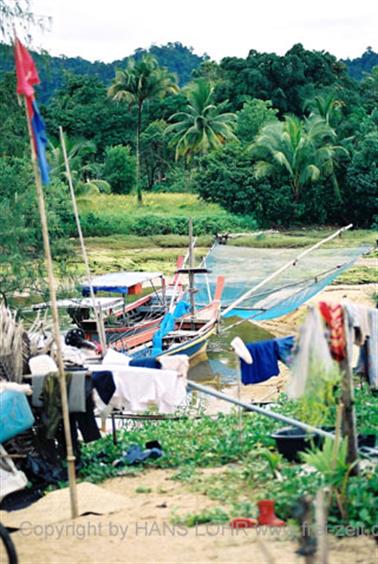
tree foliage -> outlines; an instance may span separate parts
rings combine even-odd
[[[331,179],[334,187],[336,196],[340,197],[339,188],[335,173],[335,165],[337,157],[341,154],[348,154],[345,148],[334,144],[336,140],[336,133],[322,117],[313,116],[303,121],[294,116],[286,116],[283,121],[265,125],[251,147],[257,160],[254,167],[256,178],[262,178],[273,172],[276,166],[283,167],[289,176],[294,198],[299,201],[303,187],[310,182],[316,182],[322,179]]]
[[[229,112],[224,112],[227,103],[214,104],[212,97],[214,88],[208,80],[202,78],[197,80],[187,88],[187,104],[185,110],[172,115],[170,119],[173,123],[167,127],[167,134],[172,134],[171,144],[176,147],[176,159],[182,156],[189,160],[196,154],[204,154],[236,138],[233,132],[236,120],[236,115]]]
[[[142,114],[145,104],[150,100],[162,98],[171,92],[177,92],[177,88],[175,76],[166,69],[159,66],[157,60],[150,55],[144,55],[138,62],[134,59],[129,59],[125,70],[118,70],[111,86],[108,91],[109,96],[115,101],[128,103],[129,107],[134,107],[137,115],[136,132],[136,182],[138,203],[142,204],[142,195],[140,179],[140,139],[142,128]]]
[[[129,147],[119,146],[112,147],[109,147],[106,151],[103,172],[103,177],[110,185],[114,193],[123,194],[127,194],[134,188],[136,179],[136,171],[135,158],[130,153]]]

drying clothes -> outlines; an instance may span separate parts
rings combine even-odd
[[[158,358],[161,364],[161,368],[167,370],[173,370],[177,372],[180,377],[186,378],[189,368],[189,356],[182,354],[183,355],[177,354],[179,355],[171,355],[173,356],[165,355]]]
[[[254,343],[245,344],[253,359],[252,364],[248,364],[242,359],[240,359],[241,375],[243,385],[254,384],[265,381],[270,378],[279,374],[279,365],[278,367],[279,351],[276,340],[267,340]]]
[[[343,305],[347,318],[348,338],[348,347],[350,351],[352,348],[352,343],[358,346],[362,346],[365,342],[370,333],[369,312],[370,308],[362,305],[358,305],[350,302],[344,302]]]
[[[109,365],[105,368],[112,371],[115,386],[116,390],[111,399],[109,405],[116,408],[125,410],[133,413],[146,411],[150,403],[155,403],[158,407],[160,413],[171,413],[184,402],[186,395],[186,379],[179,376],[177,372],[172,370],[152,369],[149,368],[114,365]]]
[[[155,375],[156,396],[156,401],[158,405],[160,413],[164,413],[166,414],[173,413],[176,409],[184,404],[186,397],[186,379],[178,374],[177,371],[169,370],[161,370],[160,373]]]
[[[107,370],[97,371],[92,373],[92,379],[93,387],[97,392],[104,404],[108,404],[113,395],[115,391],[115,386],[112,372]]]
[[[113,349],[109,348],[106,353],[103,359],[102,364],[103,366],[108,365],[118,365],[125,366],[129,365],[131,358],[125,354],[119,352]]]
[[[153,375],[158,370],[148,369],[137,367],[133,368],[116,366],[110,367],[112,371],[116,390],[109,404],[114,408],[125,410],[133,413],[146,411],[150,403],[155,401],[156,397],[155,386]]]
[[[356,371],[359,373],[364,374],[368,380],[371,388],[377,391],[378,387],[378,309],[369,309],[368,313],[369,331],[369,335],[366,339],[365,343],[360,350],[360,355]]]
[[[56,435],[62,416],[62,407],[59,378],[56,373],[46,374],[44,378],[42,396],[43,406],[42,421],[44,422],[46,429],[46,439],[53,439]],[[68,387],[71,376],[67,373],[66,378],[66,385]]]
[[[81,371],[82,372],[72,372],[70,385],[68,391],[68,397],[69,411],[77,413],[85,413],[86,409],[85,379],[85,372]]]
[[[324,334],[324,328],[318,310],[314,307],[310,307],[305,320],[300,329],[299,336],[293,351],[293,357],[291,365],[292,376],[288,386],[288,396],[291,398],[300,398],[304,393],[306,388],[306,384],[312,370],[322,370],[325,375],[334,369],[334,362],[331,356],[327,340]]]
[[[289,337],[277,338],[275,339],[278,349],[278,356],[280,361],[287,365],[290,365],[292,361],[294,344],[295,344],[295,340],[294,336],[287,336]]]
[[[337,361],[343,360],[346,356],[346,339],[344,323],[344,313],[343,308],[340,304],[334,305],[323,302],[319,302],[319,309],[322,316],[325,321],[329,331],[329,346],[332,357]]]
[[[79,401],[77,397],[71,405],[75,409],[80,408],[81,411],[74,411],[70,408],[71,432],[76,434],[76,424],[77,424],[85,442],[89,442],[100,438],[100,436],[94,416],[92,394],[92,381],[83,374],[83,378],[78,374],[66,373],[66,382],[68,394],[74,378],[78,378],[77,383],[81,385]],[[55,438],[62,419],[62,407],[59,377],[55,374],[48,374],[44,379],[42,398],[43,398],[43,403],[42,420],[46,428],[46,438],[51,439]],[[84,406],[81,405],[84,398]],[[76,386],[74,384],[74,391]]]
[[[142,358],[140,359],[131,359],[129,363],[130,366],[136,366],[150,368],[156,369],[160,369],[161,367],[161,363],[155,358]]]
[[[43,401],[42,396],[44,380],[45,380],[45,376],[41,376],[35,375],[37,376],[32,376],[32,406],[35,407],[42,407],[43,405]]]
[[[71,376],[66,380],[68,396],[69,412],[85,412],[85,403],[86,399],[85,394],[85,372],[82,371],[78,372],[73,372]],[[36,376],[32,376],[32,406],[40,408],[44,406],[43,393],[46,376],[34,375]],[[59,390],[59,378],[55,373],[50,376],[56,378]]]

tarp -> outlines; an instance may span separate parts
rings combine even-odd
[[[70,298],[66,299],[62,299],[57,301],[58,308],[74,308],[89,309],[93,309],[93,303],[91,298]],[[121,307],[124,303],[123,298],[105,297],[96,297],[95,302],[96,306],[101,308],[102,311],[106,311],[108,309],[112,309],[117,307]],[[32,306],[32,309],[35,310],[45,309],[51,305],[50,302],[44,302]]]
[[[91,281],[91,285],[95,293],[101,291],[117,293],[123,294],[127,294],[130,288],[139,284],[142,284],[163,276],[163,274],[159,272],[120,272],[116,273],[111,273],[93,277]],[[90,292],[90,287],[88,283],[81,285],[83,295],[88,296]]]

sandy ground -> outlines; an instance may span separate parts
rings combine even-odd
[[[125,509],[110,515],[87,515],[46,530],[35,524],[31,531],[13,533],[12,537],[16,545],[20,564],[134,563],[217,563],[294,564],[303,562],[303,558],[295,554],[299,544],[293,537],[294,532],[291,528],[233,531],[228,526],[214,525],[203,525],[189,529],[172,525],[170,519],[173,514],[197,513],[210,506],[219,506],[219,502],[214,502],[204,495],[193,493],[181,482],[172,480],[173,471],[156,469],[147,471],[136,477],[121,477],[107,481],[100,486],[105,489],[125,496]],[[378,560],[377,546],[371,538],[361,537],[340,539],[329,537],[329,564],[346,563],[376,564]],[[334,286],[316,298],[338,301],[345,297],[358,303],[372,305],[371,296],[375,289],[373,285],[363,286]],[[304,308],[277,322],[264,323],[263,326],[277,336],[286,335],[296,330],[305,312]],[[248,388],[241,389],[237,386],[228,387],[227,392],[248,401],[260,399],[270,391],[277,392],[285,378],[285,372],[268,390],[266,386],[261,386],[252,393]],[[223,403],[215,401],[208,404],[207,409],[211,413],[228,410]],[[137,490],[149,488],[148,492],[138,494]],[[0,563],[5,561],[0,550]],[[203,472],[216,472],[220,470],[214,469]]]
[[[20,564],[73,564],[90,563],[94,564],[115,563],[211,563],[259,563],[295,564],[303,562],[303,558],[297,555],[298,542],[293,538],[297,533],[290,528],[246,530],[235,531],[224,525],[202,525],[191,528],[171,525],[170,516],[175,510],[179,514],[197,512],[216,504],[203,495],[189,492],[183,484],[171,479],[173,472],[159,469],[148,471],[137,477],[116,478],[103,483],[101,487],[125,496],[125,510],[105,516],[89,515],[70,521],[60,523],[48,529],[36,526],[27,531],[12,534],[19,556]],[[329,537],[330,555],[329,564],[354,563],[372,564],[377,562],[376,546],[373,540],[365,537],[338,539]],[[137,493],[137,488],[149,488],[151,493]]]

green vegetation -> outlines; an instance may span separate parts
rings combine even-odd
[[[374,525],[378,490],[378,470],[369,466],[359,475],[345,479],[346,474],[342,448],[337,454],[338,466],[332,468],[332,472],[324,471],[324,460],[328,460],[328,445],[308,456],[315,468],[312,472],[302,470],[297,464],[287,462],[277,452],[270,434],[279,427],[280,423],[256,414],[244,413],[241,421],[236,411],[233,415],[203,416],[197,419],[184,418],[176,421],[145,422],[136,429],[118,431],[118,444],[114,446],[111,435],[85,446],[82,454],[84,464],[80,474],[86,480],[99,481],[116,475],[121,471],[110,465],[132,443],[144,444],[150,440],[159,440],[164,450],[164,457],[144,463],[146,468],[156,467],[177,469],[173,479],[182,481],[188,487],[222,504],[222,509],[216,507],[197,514],[181,515],[176,512],[172,514],[173,522],[192,526],[198,523],[227,521],[230,517],[243,516],[255,516],[257,501],[267,496],[276,500],[278,514],[285,519],[293,519],[293,509],[300,496],[306,494],[314,494],[320,485],[332,482],[338,488],[342,483],[342,514],[337,503],[331,505],[330,520],[332,525],[350,524],[357,529],[371,530]],[[367,387],[356,388],[357,428],[362,433],[378,433],[378,398],[371,396]],[[293,417],[299,416],[299,402],[289,401],[283,397],[276,410]],[[323,423],[332,425],[335,421],[335,405],[329,411]],[[122,475],[128,472],[142,471],[142,467],[121,469]]]
[[[144,106],[151,100],[163,98],[169,93],[177,91],[174,74],[168,72],[165,68],[159,67],[157,59],[150,55],[144,55],[139,62],[132,58],[129,59],[125,70],[117,70],[115,78],[108,92],[109,96],[115,101],[124,102],[136,109],[136,139],[135,143],[136,151],[136,181],[138,204],[142,204],[142,194],[140,182],[140,140],[142,129],[142,118]]]

